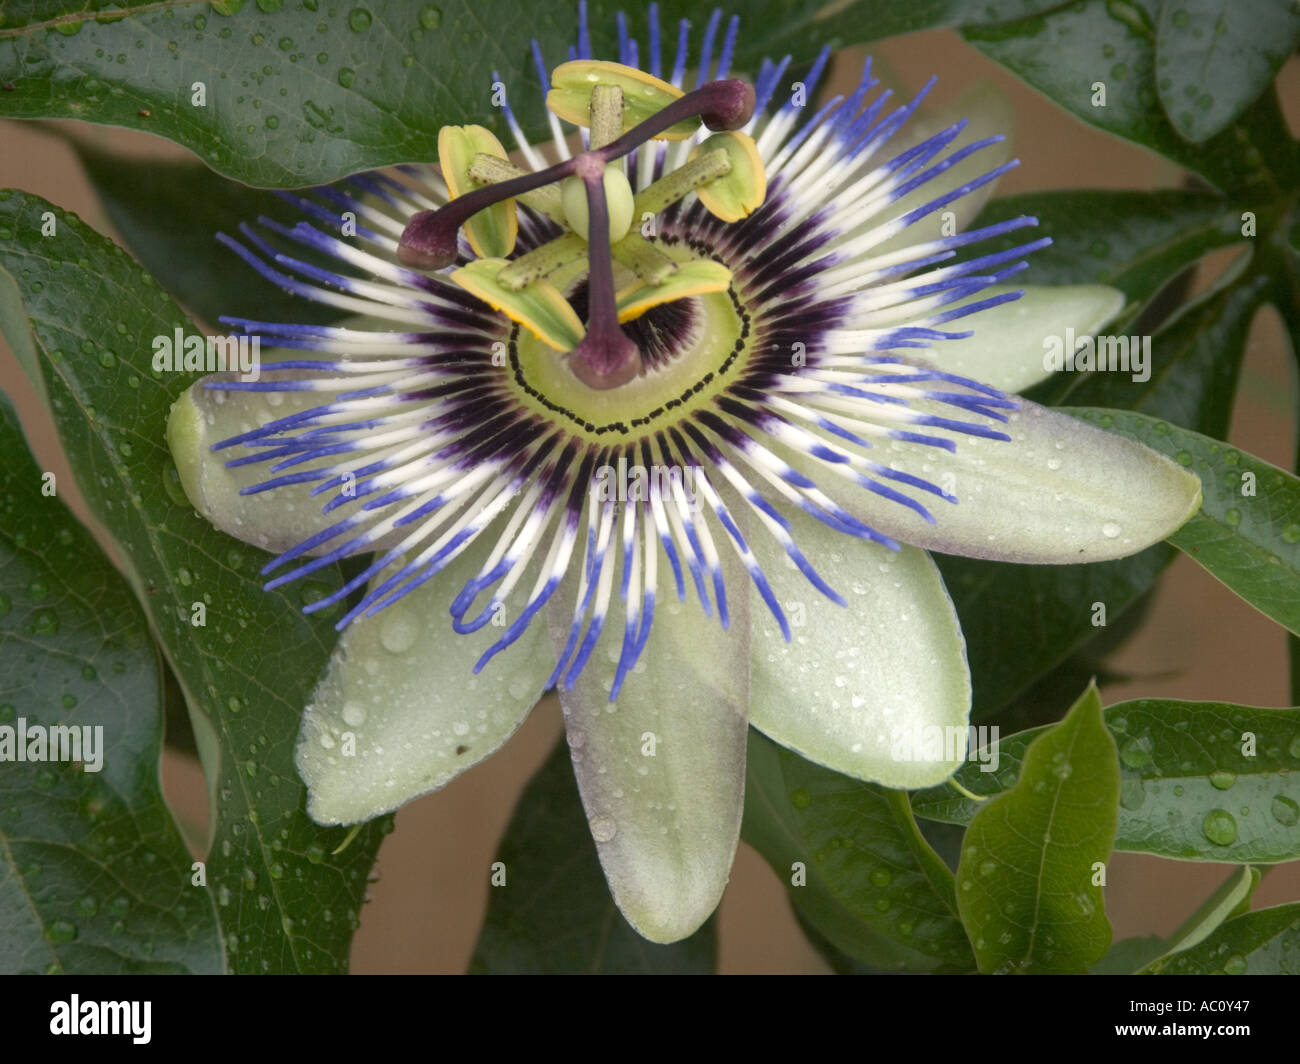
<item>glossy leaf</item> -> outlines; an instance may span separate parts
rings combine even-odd
[[[1300,903],[1292,903],[1249,912],[1229,920],[1207,939],[1193,948],[1159,960],[1144,970],[1144,974],[1181,975],[1211,974],[1300,975]]]
[[[1166,114],[1181,137],[1198,145],[1228,127],[1270,84],[1282,64],[1300,43],[1300,10],[1287,0],[1179,0],[1161,5],[1156,31],[1156,70],[1158,94]]]
[[[1070,412],[1094,424],[1129,437],[1167,455],[1197,473],[1202,482],[1204,498],[1200,512],[1168,540],[1181,549],[1242,598],[1293,633],[1300,634],[1300,480],[1278,468],[1210,438],[1134,412],[1068,408]]]
[[[712,919],[691,937],[668,946],[654,944],[641,937],[619,913],[607,887],[579,796],[566,742],[561,741],[523,792],[495,857],[505,881],[492,884],[487,915],[471,964],[471,973],[708,974],[714,970],[716,954],[716,921]]]
[[[1128,370],[1066,374],[1059,403],[1133,410],[1221,438],[1227,434],[1247,337],[1255,313],[1267,297],[1270,281],[1263,273],[1238,271],[1238,276],[1224,276],[1218,287],[1184,306],[1150,338],[1150,355],[1141,371],[1130,361]],[[1131,359],[1143,338],[1128,337]]]
[[[340,971],[346,967],[348,945],[367,874],[385,822],[368,827],[338,857],[331,854],[348,832],[317,827],[303,813],[304,790],[292,765],[299,715],[333,643],[332,617],[303,618],[299,607],[338,586],[336,570],[293,597],[262,592],[257,572],[266,557],[213,529],[195,513],[180,491],[163,436],[170,401],[189,383],[189,376],[152,370],[153,337],[196,331],[176,306],[124,252],[73,217],[32,195],[0,191],[0,324],[25,369],[43,391],[88,507],[118,544],[132,584],[187,695],[215,810],[216,829],[206,871],[225,935],[228,966],[236,971]],[[51,218],[55,235],[40,235]]]
[[[1119,747],[1122,778],[1116,850],[1180,859],[1245,863],[1269,863],[1300,858],[1300,709],[1268,709],[1223,703],[1146,699],[1116,704],[1105,709],[1106,724]],[[982,773],[980,764],[967,764],[954,777],[957,783],[978,796],[998,795],[1020,780],[1026,747],[1046,730],[1039,728],[1000,738],[997,771]],[[952,823],[968,823],[977,813],[977,804],[946,785],[914,793],[911,800],[916,815]]]
[[[303,216],[275,195],[228,180],[197,161],[164,161],[109,154],[75,139],[71,140],[111,220],[129,250],[173,297],[195,316],[215,326],[221,315],[310,324],[335,322],[341,316],[338,310],[294,296],[265,280],[216,239],[216,233],[238,234],[239,226],[265,216],[291,226]],[[291,252],[298,258],[313,259],[311,251],[296,245]]]
[[[1091,969],[1093,974],[1129,974],[1149,965],[1159,958],[1192,948],[1208,937],[1227,919],[1249,908],[1249,901],[1260,880],[1260,870],[1251,866],[1240,866],[1214,892],[1167,940],[1155,935],[1128,939],[1114,943],[1103,959]]]
[[[95,974],[219,972],[223,962],[212,897],[205,886],[193,884],[192,859],[164,801],[158,771],[162,738],[162,673],[144,615],[128,587],[59,498],[26,449],[16,416],[0,397],[0,451],[8,457],[0,471],[0,753],[0,957],[0,971]],[[56,741],[79,760],[15,760],[20,755],[51,756]]]
[[[1081,972],[1103,955],[1110,944],[1111,932],[1097,871],[1110,855],[1119,797],[1119,773],[1114,740],[1105,728],[1097,689],[1091,686],[1060,723],[1043,730],[1026,750],[1017,784],[979,809],[967,829],[957,873],[958,905],[982,972],[1008,974]]]
[[[1113,286],[1123,291],[1128,301],[1124,312],[1107,330],[1118,333],[1174,277],[1211,250],[1243,241],[1241,211],[1216,197],[1172,190],[1134,191],[1098,190],[1064,190],[1019,195],[997,199],[988,204],[975,223],[980,227],[1023,215],[1039,218],[1036,234],[1051,237],[1053,245],[1035,252],[1017,283],[1057,285],[1095,283]],[[1018,231],[990,242],[990,248],[1010,247],[1024,239]]]
[[[220,172],[258,185],[283,187],[330,181],[352,172],[400,162],[434,160],[438,130],[443,124],[487,123],[499,137],[507,133],[501,108],[492,102],[498,75],[520,120],[531,135],[545,133],[546,116],[529,46],[534,37],[551,67],[564,62],[577,34],[577,3],[533,7],[523,16],[511,0],[448,0],[427,4],[398,0],[350,0],[340,3],[227,0],[213,5],[134,4],[98,15],[80,0],[36,0],[8,6],[0,30],[0,100],[8,117],[65,117],[146,130],[184,144]],[[933,0],[921,6],[851,2],[828,16],[823,0],[743,0],[729,9],[743,18],[733,68],[753,74],[763,56],[781,57],[798,41],[796,60],[807,61],[826,43],[843,45],[936,26],[1016,18],[1051,7],[1057,0]],[[692,20],[692,68],[704,33],[701,8],[687,0],[665,0],[659,5],[665,53],[671,63],[678,19]],[[593,45],[601,57],[616,56],[618,0],[596,0],[588,5]],[[630,34],[646,44],[645,16],[630,11]]]
[[[970,946],[956,914],[952,874],[921,836],[911,816],[904,793],[850,779],[801,758],[751,729],[743,838],[761,853],[788,889],[794,909],[839,951],[872,967],[920,971],[973,969]]]
[[[1159,0],[1087,0],[1059,7],[1044,15],[965,30],[968,41],[1083,121],[1147,147],[1200,174],[1223,191],[1251,189],[1277,196],[1283,194],[1296,163],[1296,154],[1272,93],[1264,96],[1243,114],[1237,128],[1225,131],[1201,145],[1190,145],[1168,120],[1157,97],[1156,25],[1161,5]]]

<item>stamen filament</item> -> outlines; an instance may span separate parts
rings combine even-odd
[[[654,182],[637,194],[634,200],[634,217],[641,218],[646,212],[657,214],[705,183],[726,175],[731,171],[730,158],[725,150],[717,149],[700,156]]]
[[[621,158],[645,142],[684,119],[700,117],[711,130],[727,130],[742,127],[752,115],[755,97],[754,88],[736,78],[711,82],[677,100],[610,143],[564,161],[546,169],[482,187],[458,197],[439,209],[419,212],[410,219],[396,249],[399,261],[408,267],[430,270],[452,265],[458,254],[457,234],[461,226],[477,212],[501,200],[523,195],[577,173],[578,162],[587,158],[602,175],[607,164]]]
[[[635,272],[639,279],[652,286],[659,286],[670,276],[679,270],[678,264],[655,245],[648,241],[636,232],[630,232],[619,241],[613,245],[613,253],[618,262]]]
[[[587,242],[578,234],[569,232],[536,248],[510,263],[497,274],[497,282],[514,291],[518,291],[563,265],[583,256],[587,250]]]

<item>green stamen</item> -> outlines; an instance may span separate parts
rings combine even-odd
[[[590,132],[589,143],[592,150],[601,148],[617,139],[623,132],[624,96],[621,88],[616,85],[598,84],[593,87],[589,108],[590,114]]]
[[[481,153],[475,157],[468,170],[469,177],[478,185],[490,185],[517,178],[527,176],[530,172],[502,159]],[[555,186],[545,186],[517,196],[519,201],[559,223],[564,224],[564,214],[559,191]]]
[[[538,247],[517,259],[501,270],[497,277],[498,282],[507,288],[517,291],[576,259],[585,258],[588,242],[576,233],[567,233]]]
[[[715,150],[703,154],[657,180],[636,195],[634,201],[634,210],[637,218],[643,217],[645,213],[657,214],[706,183],[725,176],[731,172],[731,161],[726,150]]]
[[[618,325],[662,303],[726,292],[732,274],[721,263],[691,259],[679,263],[634,225],[694,192],[706,208],[725,221],[739,219],[762,203],[766,189],[761,160],[752,139],[738,131],[753,113],[754,89],[736,79],[711,82],[688,95],[633,68],[584,61],[568,64],[556,72],[547,106],[566,119],[589,125],[589,150],[535,174],[508,163],[494,138],[480,127],[451,127],[439,137],[454,202],[412,218],[399,243],[398,260],[421,269],[435,269],[455,262],[457,232],[463,225],[480,258],[451,275],[451,279],[524,326],[549,347],[568,352],[567,367],[585,386],[598,392],[631,384],[643,370],[639,351]],[[485,254],[479,244],[503,245],[497,233],[476,218],[482,211],[507,209],[515,199],[571,230],[511,261]],[[676,139],[694,134],[701,119],[708,128],[725,132],[697,147],[685,165],[634,196],[625,171],[624,156],[651,139]],[[588,277],[588,320],[584,328],[563,296],[585,273]],[[636,280],[615,292],[615,261]],[[504,236],[513,244],[513,227]]]
[[[634,231],[615,244],[612,249],[616,261],[631,270],[647,285],[659,286],[679,269],[678,264],[656,246]]]

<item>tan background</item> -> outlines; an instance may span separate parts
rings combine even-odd
[[[456,972],[465,969],[488,899],[488,866],[515,799],[560,733],[558,707],[548,698],[502,751],[443,790],[405,807],[383,848],[352,953],[354,972]],[[1284,631],[1238,600],[1191,561],[1180,557],[1162,583],[1144,629],[1107,664],[1134,679],[1102,689],[1106,703],[1143,696],[1219,699],[1257,705],[1288,705]],[[942,75],[933,100],[940,104],[980,77],[991,79],[1009,95],[1018,116],[1017,149],[1023,165],[1003,179],[999,194],[1067,187],[1143,188],[1177,186],[1181,173],[1158,157],[1085,126],[1019,83],[946,30],[888,41],[871,49],[903,86],[915,91],[933,71]],[[722,972],[816,973],[828,970],[793,923],[781,884],[757,855],[742,844],[720,914]],[[1246,367],[1230,438],[1236,446],[1289,469],[1294,455],[1295,376],[1281,329],[1271,309],[1258,317],[1249,342]],[[1163,861],[1119,854],[1110,865],[1107,898],[1116,938],[1149,933],[1168,934],[1223,879],[1228,866]],[[79,214],[102,231],[113,234],[72,152],[62,142],[20,122],[0,121],[0,186],[27,189]],[[55,437],[7,348],[0,342],[0,386],[16,400],[44,469],[68,472]],[[206,816],[203,780],[194,762],[168,754],[163,768],[166,788],[181,816],[194,824]],[[116,150],[171,157],[182,150],[145,134],[85,126],[84,132]],[[1300,899],[1299,861],[1268,874],[1255,897],[1258,906]],[[1300,125],[1300,65],[1294,58],[1283,73],[1282,95],[1293,131]],[[835,80],[855,79],[864,51],[855,49],[838,57]],[[1201,287],[1232,258],[1226,253],[1207,261],[1197,282]]]

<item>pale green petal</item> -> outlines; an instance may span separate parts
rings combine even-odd
[[[644,938],[665,944],[691,935],[715,909],[726,885],[738,840],[743,803],[749,687],[748,599],[742,571],[730,574],[731,632],[722,632],[716,619],[705,618],[697,599],[660,601],[646,648],[615,703],[608,702],[622,630],[621,610],[610,609],[612,625],[572,690],[560,692],[570,749],[584,806],[611,892],[623,915]],[[552,636],[558,648],[568,638],[571,604],[551,611]]]
[[[289,485],[253,495],[240,495],[240,489],[268,479],[268,462],[227,469],[225,461],[247,455],[247,449],[233,448],[213,453],[211,445],[324,402],[319,393],[223,391],[205,389],[203,382],[230,376],[216,373],[195,383],[174,402],[169,417],[167,438],[186,496],[198,512],[217,528],[249,544],[278,554],[342,520],[352,510],[347,507],[323,515],[322,509],[332,496],[310,497],[312,483]],[[401,536],[395,533],[377,543],[373,550],[393,545]],[[311,553],[321,554],[339,545],[329,542]]]
[[[940,552],[1019,563],[1056,564],[1102,561],[1130,555],[1170,535],[1198,510],[1201,498],[1199,478],[1150,449],[1020,398],[1020,410],[1010,412],[1009,423],[994,426],[1012,437],[1010,443],[955,434],[956,454],[921,444],[886,440],[868,453],[876,460],[935,483],[960,499],[954,504],[923,492],[911,492],[936,518],[932,525],[908,508],[863,490],[848,488],[836,493],[851,513],[897,540]],[[914,403],[915,407],[954,417],[962,413],[938,404]],[[815,473],[823,484],[836,480],[824,467]]]
[[[999,134],[1006,138],[1002,142],[981,148],[947,170],[928,181],[888,208],[888,217],[898,217],[978,178],[1008,161],[1013,155],[1014,108],[998,87],[990,82],[976,82],[949,103],[932,110],[923,107],[872,159],[875,164],[891,159],[963,119],[968,121],[967,126],[932,165],[968,144]],[[999,184],[995,179],[918,221],[900,233],[872,249],[869,253],[873,257],[924,241],[967,230]],[[943,216],[949,212],[954,216],[950,220]]]
[[[1102,285],[1077,285],[1073,286],[995,286],[983,290],[971,298],[979,301],[1006,291],[1021,290],[1025,293],[1017,300],[984,310],[953,323],[949,328],[974,330],[974,336],[961,340],[937,342],[923,357],[946,371],[968,377],[1008,392],[1021,392],[1049,376],[1054,371],[1045,367],[1045,357],[1051,354],[1051,341],[1063,346],[1069,329],[1076,338],[1096,335],[1122,308],[1126,299],[1121,291]]]
[[[513,733],[542,694],[552,663],[544,625],[538,619],[513,646],[494,657],[477,676],[471,670],[481,655],[506,629],[493,623],[470,635],[457,635],[450,626],[449,603],[485,561],[492,543],[483,536],[439,575],[371,618],[361,617],[346,628],[303,717],[294,762],[309,791],[308,814],[319,823],[344,824],[368,820],[449,783],[456,775],[493,753]]]
[[[897,552],[847,536],[801,513],[794,518],[792,532],[797,544],[829,584],[848,602],[845,607],[832,602],[806,580],[775,541],[760,531],[750,541],[791,626],[792,642],[787,644],[769,610],[755,592],[752,600],[751,719],[754,726],[800,755],[843,774],[897,788],[918,788],[941,783],[960,765],[965,754],[971,693],[964,641],[955,611],[933,562],[924,551],[906,546]]]

